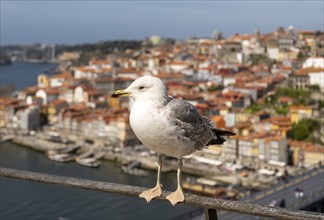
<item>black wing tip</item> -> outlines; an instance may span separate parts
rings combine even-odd
[[[212,145],[221,145],[227,140],[222,137],[218,137],[217,139],[214,139],[209,142],[208,142],[207,146]]]
[[[216,129],[212,129],[214,133],[218,136],[235,136],[236,134],[234,132],[226,130]]]
[[[236,134],[236,133],[229,131],[228,130],[228,135],[226,136],[235,136]]]

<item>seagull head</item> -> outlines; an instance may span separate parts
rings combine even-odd
[[[135,100],[136,101],[164,101],[167,97],[167,91],[165,86],[161,79],[151,76],[144,76],[137,79],[127,88],[123,90],[119,90],[115,91],[112,95],[113,98],[117,98],[121,96],[129,96]]]

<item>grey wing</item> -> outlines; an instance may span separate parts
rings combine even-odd
[[[175,126],[177,126],[180,131],[181,129],[181,135],[177,138],[184,139],[188,139],[193,142],[197,150],[201,150],[205,146],[212,140],[216,138],[213,132],[209,119],[205,117],[201,117],[197,110],[194,106],[187,102],[183,100],[179,99],[171,99],[167,105],[171,111],[171,115],[170,119]]]

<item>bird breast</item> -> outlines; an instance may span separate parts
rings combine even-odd
[[[130,117],[130,124],[133,130],[136,135],[141,141],[150,145],[149,147],[154,144],[157,140],[160,140],[160,136],[164,136],[166,132],[167,127],[166,120],[162,120],[161,117],[166,117],[166,112],[159,108],[157,108],[155,103],[153,102],[142,101],[138,101],[134,103],[134,104],[131,110]]]
[[[158,108],[158,103],[143,101],[136,101],[132,107],[130,115],[130,124],[135,134],[140,141],[148,148],[160,154],[163,154],[180,158],[193,152],[194,147],[191,141],[185,142],[178,139],[176,134],[182,131],[176,130],[176,128],[171,126],[167,119],[168,119],[170,113],[163,108]]]

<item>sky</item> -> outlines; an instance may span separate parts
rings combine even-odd
[[[284,0],[278,1],[246,1],[242,0],[232,1],[187,1],[183,0],[173,1],[166,0],[160,1],[155,0],[137,1],[132,0],[128,1],[121,0],[117,1],[104,0],[98,1],[64,1],[60,0],[52,1],[0,0],[0,45],[41,43],[50,44],[70,44],[91,43],[108,40],[139,40],[155,35],[183,40],[192,37],[209,37],[216,29],[222,32],[225,37],[237,33],[241,34],[252,33],[258,28],[262,33],[268,33],[274,31],[279,27],[287,28],[291,25],[297,30],[324,30],[324,1],[320,0],[316,1],[309,0],[301,1]]]

